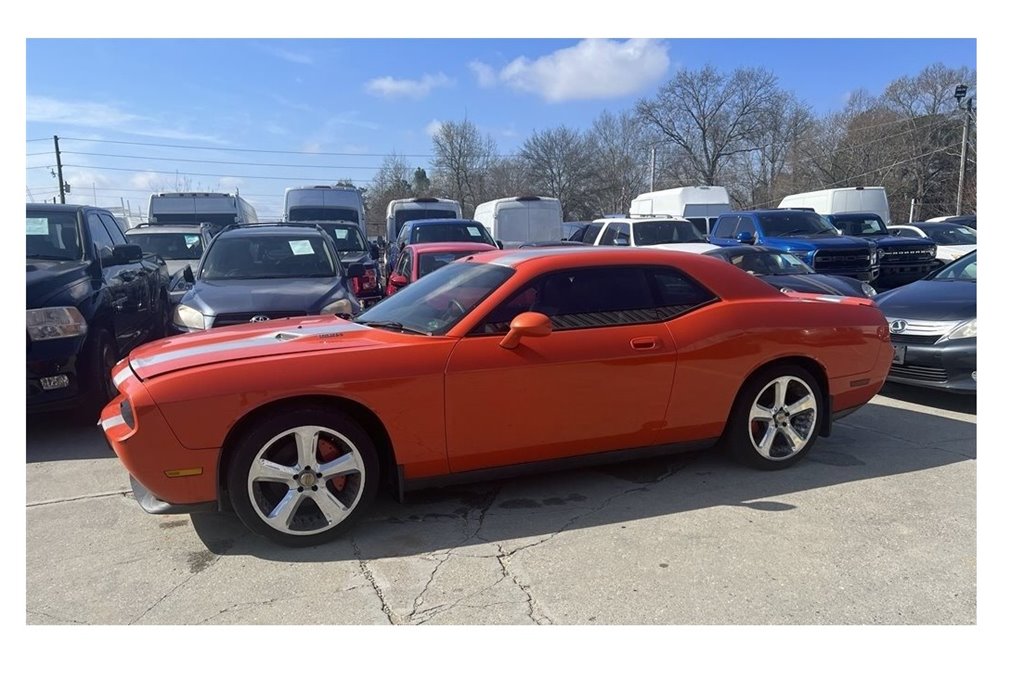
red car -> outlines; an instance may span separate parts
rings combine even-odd
[[[385,295],[392,295],[405,286],[455,260],[471,254],[499,249],[488,244],[469,242],[439,242],[407,245],[400,253],[393,272],[388,278]]]
[[[287,545],[311,545],[332,539],[364,512],[384,479],[400,497],[409,489],[706,447],[717,442],[739,461],[763,469],[782,469],[805,457],[818,436],[829,436],[833,420],[863,406],[883,386],[893,355],[886,319],[870,300],[809,295],[790,296],[727,263],[704,256],[650,249],[597,247],[483,252],[445,266],[349,321],[333,316],[295,318],[210,330],[148,343],[113,369],[119,395],[103,409],[101,424],[108,440],[130,474],[137,499],[150,513],[189,512],[205,507],[231,507],[251,530]]]

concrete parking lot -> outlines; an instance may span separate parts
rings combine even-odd
[[[143,512],[130,494],[126,474],[94,426],[65,426],[53,415],[27,419],[27,623],[32,624],[97,623],[123,624],[252,623],[395,624],[444,623],[591,624],[972,624],[976,622],[976,420],[975,399],[890,386],[863,409],[844,420],[796,467],[777,473],[750,471],[709,452],[417,493],[402,505],[382,496],[362,523],[333,544],[300,550],[282,548],[252,535],[232,515],[152,516]]]

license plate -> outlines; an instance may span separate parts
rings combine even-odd
[[[898,344],[893,343],[894,353],[892,363],[894,365],[900,365],[904,364],[905,358],[906,349],[906,345]]]

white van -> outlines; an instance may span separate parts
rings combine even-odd
[[[149,222],[153,224],[198,224],[206,222],[222,227],[234,223],[250,223],[258,221],[257,215],[253,206],[239,196],[225,193],[193,192],[166,192],[151,195],[149,205]]]
[[[395,240],[405,222],[410,220],[443,218],[454,219],[462,219],[462,210],[460,204],[456,201],[449,199],[428,197],[395,199],[389,202],[386,212],[386,232],[385,237],[389,242]]]
[[[730,200],[727,190],[721,186],[689,186],[644,193],[637,196],[631,203],[629,212],[630,216],[644,216],[644,215],[681,217],[691,222],[705,235],[709,233],[718,216],[731,210]]]
[[[325,186],[286,188],[284,200],[284,221],[298,221],[351,222],[357,224],[365,238],[366,232],[365,207],[362,194],[358,189],[350,187]]]
[[[476,206],[473,219],[481,223],[490,232],[493,239],[502,241],[502,246],[514,248],[525,242],[562,241],[562,208],[559,200],[551,197],[522,196],[496,199]]]
[[[885,187],[848,187],[846,188],[827,189],[785,196],[777,207],[782,208],[810,208],[820,214],[831,214],[843,212],[869,212],[879,215],[887,225],[890,220],[890,212]]]

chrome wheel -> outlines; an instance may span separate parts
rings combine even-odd
[[[337,431],[320,426],[301,426],[282,431],[262,446],[249,467],[247,487],[250,501],[258,517],[274,531],[294,535],[312,535],[332,529],[344,521],[358,504],[363,493],[366,475],[362,454],[352,441]]]
[[[748,433],[752,446],[762,458],[773,461],[783,461],[797,455],[806,447],[812,436],[817,421],[818,405],[814,392],[804,380],[794,376],[780,376],[768,383],[756,396],[750,409],[748,420]]]

